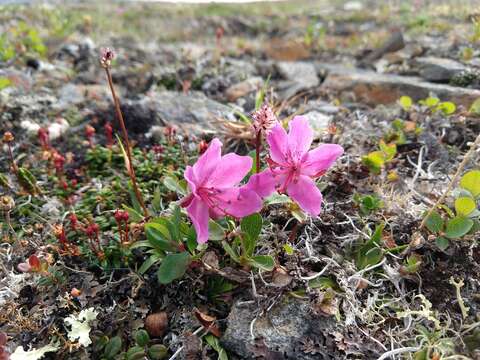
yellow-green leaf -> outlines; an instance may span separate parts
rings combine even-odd
[[[399,102],[402,108],[406,111],[408,111],[411,107],[413,102],[411,98],[412,97],[406,96],[401,96],[399,100]]]
[[[462,197],[460,197],[455,200],[455,208],[457,215],[462,216],[467,216],[471,213],[476,209],[476,205],[475,201],[471,198],[466,196]]]
[[[477,198],[480,194],[480,170],[472,170],[463,175],[463,176],[460,181],[460,187],[470,192],[474,198]]]

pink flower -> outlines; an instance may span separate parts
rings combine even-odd
[[[185,207],[196,231],[198,243],[205,243],[209,238],[208,225],[209,218],[217,218],[227,215],[239,218],[244,217],[258,211],[263,206],[260,198],[254,191],[237,186],[250,170],[252,166],[252,159],[247,156],[240,156],[233,153],[221,156],[222,143],[217,139],[213,139],[208,148],[193,166],[186,166],[185,175],[191,193],[181,201],[181,206]]]
[[[322,195],[315,183],[314,179],[324,174],[326,171],[343,152],[343,148],[335,144],[323,144],[313,150],[309,151],[313,138],[313,133],[306,119],[301,116],[296,116],[289,124],[289,135],[279,123],[273,128],[267,136],[267,141],[270,148],[270,157],[267,161],[270,167],[258,174],[252,176],[245,188],[254,191],[261,197],[270,196],[275,190],[287,194],[298,203],[302,209],[313,216],[317,216],[321,209]]]
[[[278,122],[277,118],[268,103],[264,103],[257,111],[253,113],[252,117],[253,121],[253,127],[256,133],[262,131],[268,134],[269,132]]]

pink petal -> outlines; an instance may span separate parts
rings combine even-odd
[[[288,145],[291,154],[294,159],[300,160],[305,153],[310,149],[311,144],[313,140],[313,132],[306,118],[302,116],[297,116],[292,119],[289,124]]]
[[[270,155],[272,160],[280,164],[286,164],[286,153],[288,142],[288,137],[286,132],[279,122],[270,132],[267,136],[267,141],[269,145],[270,149]]]
[[[287,193],[292,199],[296,201],[301,208],[306,212],[313,216],[318,216],[321,210],[322,195],[320,191],[313,180],[306,176],[300,175],[297,181],[293,181],[288,185],[287,189]]]
[[[220,160],[221,156],[221,151],[222,143],[215,137],[210,143],[208,148],[197,161],[193,166],[193,172],[195,176],[195,182],[198,187],[204,183],[211,175],[218,164]]]
[[[194,193],[196,192],[196,180],[194,172],[192,167],[191,166],[187,166],[184,173],[184,177],[186,180],[189,186],[190,190]]]
[[[201,244],[208,242],[209,233],[208,228],[209,214],[209,210],[208,206],[204,202],[197,198],[194,198],[191,202],[189,207],[187,208],[187,212],[194,226],[196,232],[197,238],[197,242]]]
[[[272,194],[276,190],[276,185],[280,183],[284,179],[274,175],[269,168],[259,173],[252,175],[249,180],[247,184],[242,188],[254,191],[259,197],[264,198]]]
[[[333,164],[337,158],[343,154],[344,150],[340,145],[334,144],[322,144],[313,150],[309,151],[306,156],[302,164],[301,173],[305,175],[312,176],[318,175],[329,168]]]
[[[243,188],[230,188],[232,189],[223,190],[223,193],[215,197],[219,208],[223,210],[227,214],[239,218],[247,216],[260,210],[262,206],[262,201],[258,195],[254,191]]]
[[[223,156],[220,161],[216,164],[217,166],[213,173],[209,178],[205,186],[211,186],[221,188],[231,187],[239,183],[251,169],[253,161],[250,156],[240,156],[234,153],[230,153]]]

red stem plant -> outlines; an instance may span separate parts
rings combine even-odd
[[[120,106],[120,102],[116,94],[110,70],[111,63],[115,55],[111,49],[106,48],[102,52],[100,63],[105,70],[109,86],[112,96],[115,108],[116,113],[122,132],[124,142],[129,163],[127,167],[128,171],[137,200],[142,208],[145,217],[148,217],[148,211],[145,205],[143,198],[139,189],[137,183],[135,172],[133,166],[130,142],[129,143],[128,133],[125,124],[122,112]]]

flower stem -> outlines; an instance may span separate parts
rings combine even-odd
[[[261,139],[261,130],[258,130],[257,134],[256,135],[256,173],[259,173],[260,171],[260,157]]]
[[[17,166],[14,158],[12,149],[10,143],[7,143],[8,150],[12,165],[12,169],[15,174],[19,173],[18,172],[18,168]]]
[[[126,149],[127,156],[129,161],[129,175],[131,179],[135,194],[138,201],[143,210],[144,216],[148,218],[148,212],[137,184],[135,173],[133,166],[130,144],[128,137],[128,133],[124,122],[123,115],[120,108],[120,103],[115,91],[111,74],[109,68],[105,67],[106,72],[108,81],[115,107],[117,117],[121,127]]]

